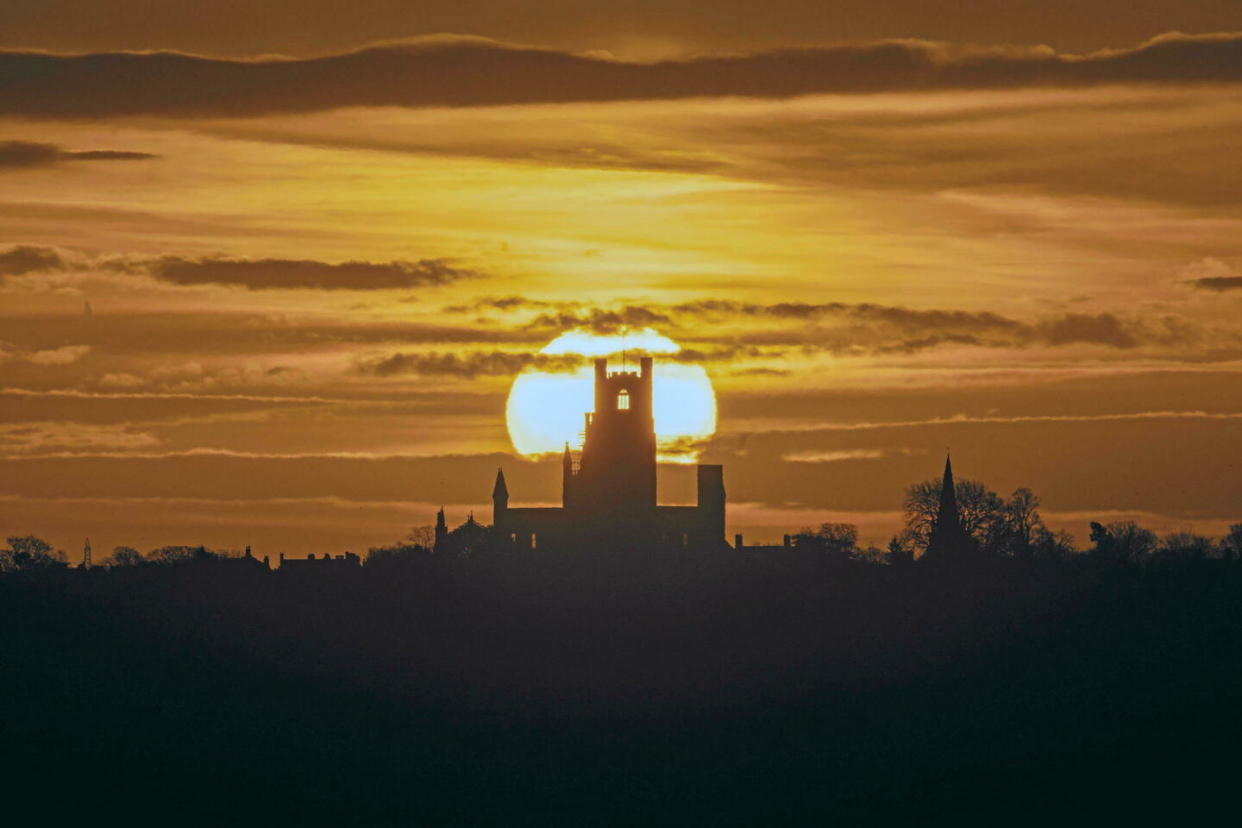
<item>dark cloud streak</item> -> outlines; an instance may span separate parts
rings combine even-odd
[[[473,271],[451,267],[444,259],[428,259],[379,263],[356,261],[329,263],[314,260],[205,258],[191,259],[170,256],[159,259],[149,265],[150,272],[157,279],[177,285],[217,284],[244,287],[251,290],[270,289],[374,290],[443,285],[477,275]]]
[[[1220,292],[1231,290],[1242,290],[1242,276],[1231,276],[1229,277],[1208,277],[1192,280],[1191,282],[1196,288]]]
[[[69,265],[59,252],[51,248],[28,246],[15,246],[0,252],[0,277],[13,275],[18,276],[30,273],[49,272],[58,272],[67,269]]]
[[[482,376],[513,376],[528,368],[549,372],[563,372],[575,370],[583,363],[583,358],[573,355],[555,355],[493,351],[463,354],[434,352],[424,353],[398,353],[386,357],[366,360],[358,363],[356,369],[359,373],[382,377],[412,374],[424,376],[445,376],[472,379]]]
[[[1183,35],[1172,32],[1129,49],[1103,51],[1084,56],[1059,54],[1045,48],[956,49],[925,41],[887,41],[650,63],[630,63],[543,49],[519,48],[477,38],[440,38],[367,48],[348,53],[308,59],[224,60],[170,52],[58,55],[29,51],[0,52],[0,113],[41,117],[81,118],[123,115],[244,116],[362,106],[472,106],[593,101],[646,100],[725,96],[780,98],[817,93],[853,93],[937,89],[980,89],[1138,83],[1242,82],[1242,34]]]
[[[111,150],[68,151],[55,144],[21,141],[1,141],[0,146],[0,169],[24,168],[48,166],[68,161],[117,161],[150,160],[160,156],[142,152]],[[0,82],[0,98],[3,97],[3,82]]]
[[[152,259],[117,257],[95,259],[47,247],[17,246],[0,251],[0,277],[37,273],[103,271],[146,275],[169,284],[192,286],[213,284],[257,290],[268,289],[375,290],[447,285],[460,280],[480,276],[476,271],[452,266],[446,259],[379,262],[351,261],[333,263],[314,260],[273,258],[245,259],[222,257],[188,258],[170,255]]]

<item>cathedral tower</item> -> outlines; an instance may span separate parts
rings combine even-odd
[[[652,357],[641,357],[639,372],[608,372],[606,359],[595,360],[595,411],[587,416],[584,442],[578,471],[572,477],[574,504],[585,512],[621,514],[635,514],[654,509],[656,504],[656,440],[654,426],[652,384]]]

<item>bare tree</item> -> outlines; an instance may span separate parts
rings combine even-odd
[[[1157,546],[1157,537],[1152,531],[1140,527],[1130,520],[1103,525],[1097,522],[1091,522],[1091,539],[1094,545],[1092,555],[1098,560],[1108,563],[1135,565],[1144,563],[1150,558]]]
[[[821,553],[835,560],[845,560],[856,553],[858,536],[857,527],[851,524],[841,523],[825,523],[816,529],[806,528],[793,537],[793,543],[796,548]]]
[[[1219,546],[1225,559],[1231,561],[1242,558],[1242,523],[1231,525],[1229,532],[1220,542]]]
[[[12,571],[42,569],[66,565],[66,557],[63,551],[54,549],[45,541],[32,535],[26,536],[11,536],[7,537],[8,547],[0,550],[0,571]]]
[[[1047,561],[1060,561],[1078,553],[1074,544],[1073,537],[1065,531],[1051,531],[1047,527],[1040,525],[1033,533],[1031,545],[1031,553],[1034,560]]]
[[[893,536],[888,543],[885,558],[890,565],[899,566],[914,562],[915,544],[913,537],[907,532],[903,531]]]
[[[412,528],[406,537],[404,541],[410,545],[418,546],[429,550],[433,548],[435,543],[435,530],[433,525],[421,525]]]
[[[221,557],[202,546],[169,545],[151,550],[146,557],[148,561],[159,564],[168,565],[186,563],[193,561]]]
[[[142,564],[144,561],[140,552],[133,547],[121,545],[114,548],[110,557],[104,561],[104,566],[110,569],[136,566]]]
[[[967,533],[984,543],[1002,515],[1004,503],[1000,497],[978,481],[963,479],[955,481],[954,489],[963,527]],[[930,537],[931,529],[938,515],[943,478],[935,478],[911,485],[907,490],[904,503],[905,515],[905,531],[917,548],[926,548]]]
[[[1176,532],[1165,536],[1160,542],[1153,556],[1155,560],[1163,562],[1180,562],[1206,559],[1214,553],[1215,548],[1210,538],[1202,536],[1189,532]]]
[[[1003,551],[1018,558],[1028,560],[1033,557],[1033,547],[1036,531],[1044,525],[1038,510],[1040,502],[1031,490],[1023,487],[1015,490],[1004,506],[1002,513],[1003,527],[1001,531],[1003,538]]]

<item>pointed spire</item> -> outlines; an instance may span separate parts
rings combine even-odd
[[[504,477],[502,468],[498,468],[497,474],[492,496],[494,500],[507,500],[509,495]]]
[[[946,515],[951,515],[950,519],[955,523],[961,522],[960,520],[956,498],[955,484],[952,471],[950,454],[946,449],[946,460],[939,506],[939,519],[943,520]]]
[[[568,441],[566,441],[565,444],[562,461],[564,467],[572,467],[573,460],[572,455]]]
[[[436,524],[436,528],[446,527],[446,516],[444,507],[442,505],[437,513]]]
[[[956,491],[949,454],[946,450],[946,462],[936,518],[933,524],[926,554],[929,560],[944,562],[960,562],[971,554],[972,542],[962,524],[956,496]]]

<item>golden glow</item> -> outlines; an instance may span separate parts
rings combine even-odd
[[[585,413],[593,410],[594,371],[590,363],[570,372],[558,373],[529,369],[516,377],[507,400],[506,414],[509,436],[517,452],[525,456],[560,452],[567,442],[575,449],[582,444]],[[653,381],[655,427],[660,461],[695,463],[699,455],[693,444],[711,436],[716,431],[716,402],[712,383],[703,367],[656,359]],[[561,335],[539,351],[544,354],[610,358],[610,369],[620,370],[624,352],[638,350],[658,355],[679,352],[681,346],[650,329],[642,329],[615,335],[599,335],[584,331],[572,331]]]

